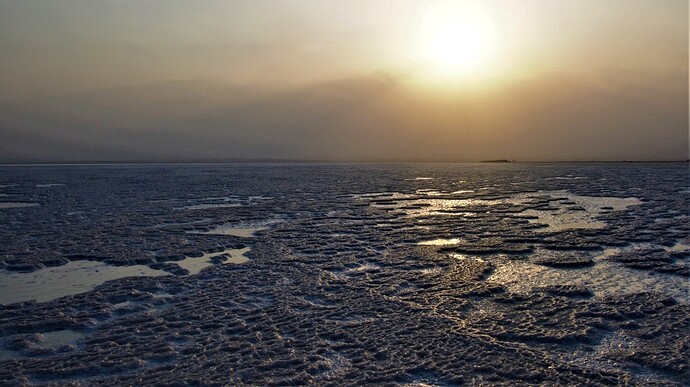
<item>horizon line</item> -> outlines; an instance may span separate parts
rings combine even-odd
[[[329,160],[307,159],[230,159],[226,160],[161,161],[137,160],[78,161],[74,160],[58,161],[36,161],[0,162],[0,166],[62,166],[97,165],[149,165],[188,164],[579,164],[608,163],[689,163],[690,159],[680,160],[564,160],[523,161],[519,160],[473,160],[469,161],[449,160]]]

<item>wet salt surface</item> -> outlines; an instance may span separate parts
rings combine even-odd
[[[179,210],[199,210],[219,208],[226,208],[250,206],[262,201],[272,200],[272,197],[258,196],[240,197],[242,196],[221,196],[219,197],[208,197],[199,199],[187,200],[174,200],[175,202],[182,203],[186,203],[189,204],[175,209]]]
[[[227,204],[202,204],[187,206],[179,208],[181,210],[193,210],[206,209],[221,208],[242,207],[243,205],[244,204],[236,203],[231,203]]]
[[[207,165],[0,168],[0,182],[15,202],[42,203],[32,210],[0,211],[0,265],[9,276],[39,275],[80,262],[134,269],[141,267],[161,273],[149,276],[142,272],[101,283],[98,289],[36,303],[0,304],[0,337],[10,360],[0,360],[0,383],[90,384],[173,384],[182,379],[197,384],[247,385],[346,384],[514,385],[548,383],[563,385],[683,384],[688,379],[687,290],[689,196],[676,188],[688,184],[686,164],[633,164],[571,165]],[[40,351],[40,334],[63,331],[82,332],[62,350]],[[58,189],[36,189],[35,185],[53,181],[66,183]],[[250,248],[252,260],[248,265],[227,264],[244,261]],[[17,350],[25,335],[32,342]]]
[[[22,208],[31,207],[35,207],[39,205],[38,203],[26,202],[0,202],[0,209]]]

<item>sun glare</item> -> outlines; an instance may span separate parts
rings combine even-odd
[[[420,33],[420,55],[430,68],[437,74],[456,77],[477,73],[493,54],[495,49],[495,25],[484,9],[474,2],[459,0],[440,2],[429,10],[422,22]]]

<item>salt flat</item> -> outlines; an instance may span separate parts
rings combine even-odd
[[[232,385],[355,384],[468,385],[485,384],[687,384],[689,351],[690,195],[686,163],[512,164],[228,164],[0,167],[0,195],[9,195],[8,203],[33,203],[29,206],[0,205],[0,383],[59,384],[168,384],[177,382]]]

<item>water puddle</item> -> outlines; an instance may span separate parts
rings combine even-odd
[[[681,252],[690,251],[690,245],[681,242],[677,242],[674,246],[668,247],[664,247],[665,250],[672,252]]]
[[[642,204],[639,199],[632,197],[627,198],[582,196],[572,194],[566,191],[542,191],[535,194],[522,194],[516,196],[514,202],[518,204],[527,204],[532,200],[549,200],[550,210],[528,209],[520,213],[536,219],[529,219],[530,223],[544,224],[548,227],[538,230],[544,232],[551,232],[572,229],[601,229],[606,227],[607,223],[595,219],[599,216],[610,211],[622,211],[629,207]]]
[[[40,333],[31,337],[32,344],[31,348],[52,349],[57,349],[63,345],[72,344],[76,342],[85,335],[82,333],[71,330],[61,330],[50,332]],[[0,348],[0,359],[15,357],[19,356],[19,351],[9,350],[11,349]]]
[[[255,236],[255,233],[269,229],[271,225],[275,224],[279,220],[270,220],[262,222],[242,224],[234,223],[229,223],[218,226],[211,230],[204,232],[205,234],[222,235],[234,236],[248,238]]]
[[[640,243],[634,243],[624,247],[614,247],[605,249],[599,254],[593,257],[593,261],[603,261],[617,254],[625,252],[640,250],[640,251],[647,250],[653,250],[662,249],[668,252],[690,252],[690,246],[682,242],[678,242],[672,246],[664,246],[651,243],[644,242]]]
[[[510,261],[497,266],[486,280],[506,287],[510,292],[525,293],[531,292],[533,288],[555,285],[580,285],[592,290],[596,296],[601,297],[648,292],[653,292],[670,296],[683,303],[687,303],[689,299],[689,283],[682,277],[629,269],[611,262],[601,261],[591,268],[583,269],[556,269],[521,261]]]
[[[62,266],[42,269],[31,273],[17,273],[4,270],[0,270],[0,305],[33,300],[40,302],[50,301],[65,296],[78,294],[87,292],[108,281],[126,277],[141,276],[158,277],[172,274],[165,271],[153,269],[145,265],[123,266],[112,266],[101,262],[87,261],[72,261]],[[249,246],[239,249],[227,249],[223,251],[214,253],[207,253],[200,257],[188,257],[180,261],[172,262],[188,270],[190,275],[198,274],[202,270],[219,262],[226,264],[241,264],[250,260],[246,255],[250,250]]]
[[[7,304],[31,300],[42,302],[50,301],[64,296],[84,293],[107,281],[132,276],[157,276],[170,275],[166,271],[152,269],[144,265],[128,266],[112,266],[101,262],[87,261],[72,261],[62,266],[42,269],[31,273],[15,273],[4,270],[0,270],[0,304]]]
[[[438,239],[419,242],[418,245],[429,245],[433,246],[450,245],[456,245],[462,242],[461,241],[461,240],[457,238],[454,238],[450,239]]]
[[[156,277],[171,274],[142,265],[128,266],[112,266],[101,262],[87,261],[72,261],[62,266],[42,269],[31,273],[17,273],[4,270],[0,270],[0,305],[32,300],[44,302],[56,299],[65,296],[88,292],[104,282],[125,277],[140,276]],[[247,262],[249,258],[245,255],[251,248],[246,247],[239,249],[227,249],[223,251],[214,253],[207,253],[200,257],[187,257],[182,260],[173,263],[188,270],[190,275],[198,274],[203,269],[217,263],[226,263],[239,264]],[[264,222],[252,224],[225,224],[204,233],[251,238],[257,232],[268,229],[270,224],[277,223],[276,219]],[[9,204],[0,202],[0,208],[9,208],[1,206]],[[37,203],[11,203],[37,205]],[[261,200],[268,200],[264,197],[255,197]]]
[[[621,211],[633,206],[643,204],[639,199],[632,197],[625,198],[584,196],[572,194],[567,191],[540,191],[532,193],[525,193],[502,198],[453,198],[453,196],[472,192],[467,190],[444,193],[433,190],[417,190],[415,194],[405,194],[397,192],[353,195],[354,199],[369,200],[369,206],[384,209],[402,211],[406,217],[432,216],[471,216],[479,212],[491,212],[494,206],[501,206],[501,210],[509,210],[514,206],[514,213],[526,217],[530,223],[547,225],[538,231],[551,232],[573,229],[601,229],[607,227],[607,223],[596,219],[600,216],[611,211]],[[445,195],[452,197],[438,198]]]
[[[450,256],[448,257],[459,260],[469,260],[467,259],[474,260],[480,262],[485,262],[485,260],[477,257],[471,257],[463,254],[453,253],[452,253],[448,255]]]
[[[82,333],[70,330],[62,330],[58,331],[42,333],[44,339],[37,344],[41,348],[57,348],[61,346],[66,344],[70,344],[75,342],[85,335]]]
[[[19,208],[31,207],[35,207],[39,205],[38,203],[32,202],[0,202],[0,209]]]
[[[370,199],[372,207],[384,209],[392,209],[404,211],[404,217],[441,216],[456,216],[460,214],[466,214],[470,211],[475,211],[486,212],[490,210],[489,206],[493,206],[506,203],[506,200],[491,200],[470,198],[464,199],[459,198],[441,199],[437,197],[450,194],[435,191],[431,192],[426,192],[409,195],[399,193],[392,195],[383,197],[379,196],[375,198],[363,196],[355,197],[361,199]]]
[[[244,255],[250,251],[249,246],[241,249],[227,249],[221,252],[211,253],[207,253],[200,257],[189,257],[181,261],[174,262],[178,265],[188,270],[190,275],[198,274],[203,269],[214,265],[214,261],[217,259],[226,264],[241,264],[246,262],[250,259]]]
[[[128,301],[124,301],[113,304],[113,308],[118,309],[122,308],[127,307],[134,304],[132,301],[126,300]]]
[[[599,254],[593,257],[594,262],[598,261],[605,260],[610,257],[615,255],[624,250],[622,249],[624,248],[606,248]]]

